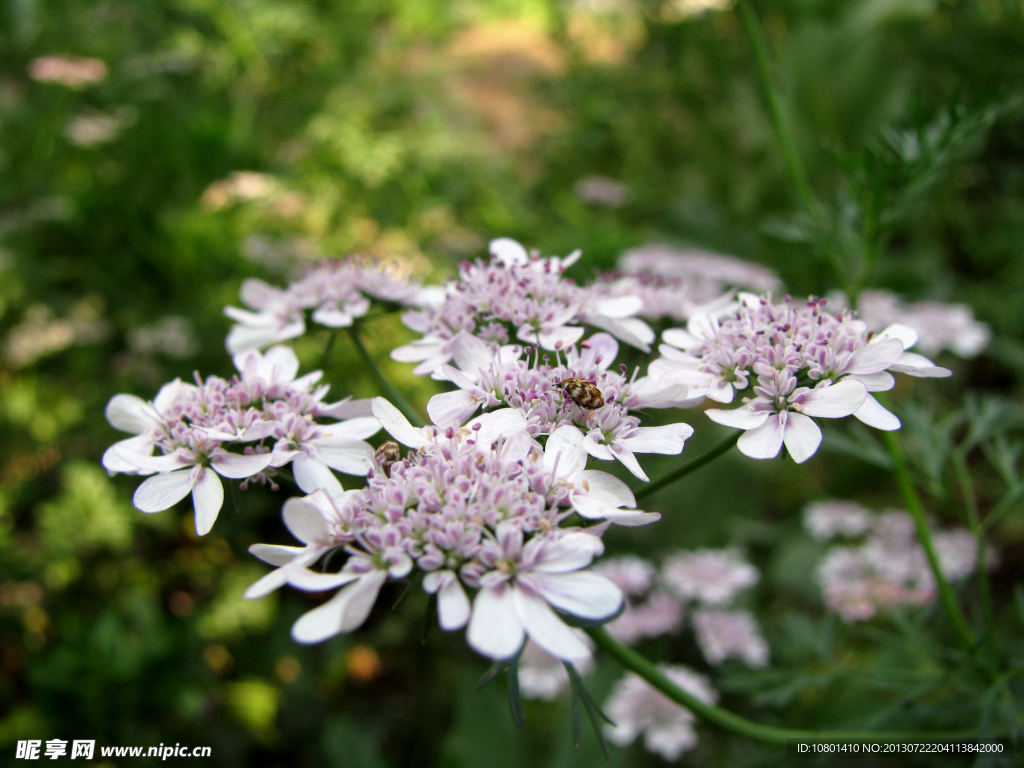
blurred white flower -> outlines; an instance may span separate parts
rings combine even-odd
[[[683,752],[693,749],[698,742],[694,726],[695,717],[689,710],[675,703],[635,674],[629,673],[617,683],[604,706],[604,711],[615,724],[603,726],[608,739],[621,747],[630,744],[643,733],[645,748],[669,761],[676,761]],[[676,685],[707,704],[716,704],[718,696],[705,677],[683,666],[659,665],[658,669]]]
[[[64,55],[49,55],[36,58],[29,63],[28,75],[35,81],[57,83],[76,90],[101,82],[107,77],[108,71],[106,64],[98,58],[87,58]]]

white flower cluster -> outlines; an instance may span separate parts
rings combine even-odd
[[[367,314],[373,300],[405,306],[418,306],[433,299],[434,292],[409,281],[399,264],[356,259],[321,261],[298,280],[282,290],[254,277],[243,282],[241,300],[249,309],[226,307],[224,311],[236,324],[227,335],[227,348],[232,354],[251,349],[257,349],[303,335],[306,329],[305,312],[310,309],[312,321],[329,328],[350,327],[356,319]]]
[[[949,304],[936,301],[924,301],[907,304],[891,292],[879,290],[865,290],[860,293],[857,303],[858,318],[867,324],[869,330],[878,331],[896,322],[913,328],[919,335],[917,346],[926,355],[938,354],[941,350],[946,349],[963,358],[971,358],[983,351],[991,339],[991,330],[988,325],[975,319],[973,310],[965,304]],[[849,301],[844,294],[829,295],[830,303],[845,307]]]
[[[130,436],[107,449],[102,462],[110,472],[145,476],[133,499],[144,513],[163,510],[192,494],[198,534],[210,532],[224,500],[222,478],[272,485],[286,466],[304,496],[286,501],[282,518],[299,545],[256,544],[249,551],[274,567],[245,593],[255,599],[283,586],[335,594],[296,620],[291,633],[298,642],[316,643],[364,624],[386,582],[414,577],[435,602],[443,631],[465,630],[469,646],[497,662],[520,657],[520,685],[525,694],[552,699],[568,684],[562,661],[584,673],[592,663],[592,644],[578,622],[607,623],[610,634],[627,644],[677,631],[686,618],[708,665],[735,658],[753,667],[766,665],[770,652],[751,613],[732,606],[735,595],[757,583],[760,574],[734,550],[679,551],[659,568],[635,556],[594,563],[604,550],[602,536],[611,524],[634,526],[656,522],[660,515],[638,509],[632,490],[614,475],[588,468],[588,460],[617,461],[643,482],[648,479],[637,455],[681,453],[693,429],[684,422],[642,427],[647,410],[694,407],[708,398],[724,405],[745,394],[742,407],[706,411],[715,422],[745,430],[737,445],[748,457],[773,458],[784,444],[797,463],[811,457],[822,439],[814,418],[854,417],[879,429],[898,429],[901,423],[869,394],[894,386],[893,372],[935,377],[951,373],[908,350],[919,336],[903,324],[875,333],[852,312],[831,313],[818,298],[803,302],[730,292],[739,287],[771,292],[779,282],[771,272],[714,254],[650,251],[626,255],[623,275],[580,286],[564,275],[578,257],[542,258],[511,239],[491,242],[489,260],[464,264],[444,289],[420,287],[391,265],[354,259],[321,263],[283,290],[255,279],[244,281],[241,299],[249,309],[225,308],[235,322],[226,341],[239,374],[165,384],[151,403],[124,393],[109,401],[107,419]],[[450,385],[428,401],[429,427],[416,427],[387,399],[326,403],[319,370],[300,377],[298,357],[287,347],[262,348],[305,333],[307,319],[330,328],[348,327],[367,315],[373,301],[407,308],[402,321],[422,337],[391,352],[394,360],[418,363],[414,371]],[[849,620],[866,619],[882,606],[931,600],[935,587],[903,514],[876,516],[856,508],[819,506],[808,511],[808,527],[817,539],[866,535],[863,545],[830,549],[818,572],[829,607]],[[639,678],[626,677],[606,705],[616,723],[608,738],[625,745],[643,733],[646,747],[672,760],[696,743],[692,714],[661,696]],[[617,363],[620,341],[648,353],[656,334],[645,321],[669,317],[688,324],[665,332],[659,355],[644,376]],[[935,535],[949,578],[963,577],[975,567],[968,541],[956,530]],[[664,674],[707,703],[717,698],[706,679],[683,667],[664,667]],[[367,477],[366,486],[345,490],[335,472]],[[365,441],[383,428],[393,438],[375,449]],[[315,568],[330,561],[341,565],[335,572]]]
[[[804,527],[817,541],[831,541],[840,537],[859,540],[857,544],[831,545],[817,567],[816,577],[824,595],[826,607],[847,622],[865,621],[879,613],[901,606],[923,606],[936,598],[936,585],[923,548],[917,541],[913,519],[904,511],[875,513],[853,502],[837,501],[820,501],[805,508]],[[932,536],[941,571],[952,582],[963,580],[977,569],[977,542],[966,529],[933,530]],[[996,553],[990,549],[987,559],[990,566],[996,562]]]
[[[497,660],[518,654],[527,637],[553,656],[569,661],[589,657],[590,649],[554,610],[589,620],[609,619],[620,610],[623,595],[611,581],[585,569],[603,550],[601,536],[606,526],[565,527],[561,524],[574,515],[633,525],[657,520],[657,515],[637,511],[630,490],[613,476],[584,468],[586,460],[578,431],[569,425],[553,432],[542,448],[525,429],[525,420],[517,410],[505,409],[478,417],[464,426],[414,428],[389,401],[375,397],[372,412],[393,438],[411,450],[389,462],[387,472],[376,461],[366,488],[332,496],[322,490],[285,504],[285,522],[304,547],[254,545],[252,553],[278,568],[252,586],[246,596],[259,597],[285,584],[315,592],[343,587],[332,599],[301,617],[293,627],[293,637],[300,642],[317,642],[361,626],[388,578],[403,579],[416,568],[424,573],[422,588],[437,596],[439,624],[446,632],[467,627],[467,641],[477,652]],[[324,575],[307,567],[335,549],[349,555],[339,572]],[[476,591],[471,605],[465,589]]]
[[[264,355],[254,350],[234,356],[239,375],[229,380],[213,376],[189,384],[176,380],[164,386],[151,403],[129,394],[120,394],[110,400],[105,413],[112,426],[134,436],[110,446],[102,458],[108,472],[151,476],[140,485],[134,496],[135,506],[143,512],[157,512],[169,508],[191,493],[195,508],[195,521],[198,535],[209,533],[222,507],[224,494],[220,477],[251,482],[271,482],[276,471],[289,464],[299,489],[312,491],[322,487],[340,495],[343,488],[331,470],[366,476],[374,449],[364,440],[379,431],[381,425],[369,415],[369,402],[346,400],[331,404],[322,402],[330,387],[316,385],[322,375],[319,370],[296,379],[300,363],[290,348],[275,346]]]
[[[705,412],[716,423],[746,431],[737,443],[741,452],[754,459],[775,458],[784,444],[795,461],[802,464],[816,452],[823,436],[813,418],[839,418],[851,415],[870,426],[885,430],[898,430],[901,422],[869,393],[890,390],[894,385],[893,371],[921,377],[945,377],[951,372],[908,350],[918,339],[914,329],[896,324],[875,335],[851,313],[833,314],[825,309],[825,300],[812,298],[805,302],[794,302],[788,297],[776,304],[769,297],[741,294],[737,303],[716,314],[704,313],[691,316],[686,329],[665,330],[659,358],[650,364],[651,377],[687,384],[691,396],[703,395],[722,404],[732,403],[736,394],[750,391],[753,396],[744,398],[744,405],[732,410],[710,409]]]

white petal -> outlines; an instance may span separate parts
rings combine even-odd
[[[589,455],[601,460],[611,461],[615,459],[615,455],[612,452],[609,446],[598,442],[594,436],[589,434],[584,437],[583,445],[584,449]]]
[[[810,416],[826,418],[840,418],[853,414],[861,405],[867,396],[866,388],[862,382],[850,379],[845,379],[840,382],[831,386],[816,388],[805,394],[801,399],[801,412]]]
[[[133,466],[139,471],[146,473],[163,472],[173,471],[193,465],[193,461],[188,459],[179,450],[169,454],[155,456],[135,450],[136,444],[129,445],[127,441],[121,441],[112,447],[115,455],[121,460]],[[153,448],[141,444],[137,447],[152,449]]]
[[[895,379],[887,370],[873,374],[863,374],[853,375],[848,378],[859,381],[864,384],[868,392],[885,391],[892,389],[895,384]]]
[[[583,447],[584,434],[574,425],[563,425],[549,435],[545,447],[543,461],[544,468],[549,472],[553,470],[557,464],[558,477],[570,478],[586,468],[587,454]]]
[[[861,407],[852,415],[860,421],[874,428],[886,431],[893,431],[901,428],[901,422],[896,416],[886,409],[872,396],[868,395]]]
[[[369,444],[360,440],[340,440],[333,438],[326,444],[320,440],[316,440],[312,443],[316,448],[319,459],[329,467],[349,475],[365,476],[372,465],[374,450]]]
[[[636,408],[679,408],[684,409],[694,407],[704,401],[705,395],[699,393],[691,394],[688,385],[681,378],[670,373],[656,379],[652,376],[644,377],[636,380],[630,385],[628,391],[630,395],[637,398]]]
[[[620,296],[598,300],[591,310],[606,317],[617,318],[624,318],[638,314],[643,308],[644,300],[637,296]]]
[[[412,426],[406,417],[392,404],[383,397],[376,397],[372,399],[371,406],[373,414],[387,432],[399,442],[411,448],[418,449],[422,447],[428,442],[422,431]]]
[[[632,508],[636,505],[635,498],[628,485],[615,476],[599,470],[584,470],[579,477],[577,485],[577,493],[603,501],[614,506],[620,506]]]
[[[243,596],[248,599],[257,599],[265,596],[278,589],[286,584],[286,575],[283,568],[276,568],[266,574],[248,587]]]
[[[541,553],[534,568],[536,571],[548,573],[561,573],[578,570],[587,566],[604,551],[604,545],[599,537],[586,533],[578,532],[566,534],[553,541],[545,541],[541,546]]]
[[[286,578],[289,585],[307,591],[323,591],[336,588],[356,581],[364,575],[345,571],[334,573],[321,573],[305,568],[293,568],[286,571]],[[382,572],[386,577],[386,572]]]
[[[159,512],[172,506],[190,494],[193,485],[191,469],[186,468],[150,477],[139,486],[134,495],[133,502],[136,508],[147,513]]]
[[[625,440],[621,440],[612,444],[610,448],[613,455],[635,476],[641,480],[647,482],[649,478],[640,465],[635,456],[629,448]]]
[[[684,422],[656,427],[639,427],[632,432],[629,437],[622,439],[621,443],[628,447],[630,451],[640,453],[679,454],[683,449],[685,441],[693,434],[693,428]]]
[[[274,343],[301,336],[305,333],[305,322],[300,319],[281,326],[278,322],[253,326],[245,325],[236,325],[231,328],[226,340],[226,345],[229,353],[233,354],[247,350],[260,348]]]
[[[704,413],[714,422],[725,426],[748,430],[756,429],[764,424],[770,415],[768,411],[753,411],[746,407],[741,407],[733,410],[707,409]]]
[[[376,600],[382,585],[387,579],[387,572],[375,571],[365,575],[356,582],[344,588],[328,602],[308,612],[298,619],[292,628],[292,636],[297,642],[309,644],[323,641],[339,633],[352,631],[357,628],[366,620]]]
[[[119,451],[123,451],[127,455],[135,455],[150,456],[154,447],[148,435],[137,435],[115,443],[104,452],[101,463],[108,472],[117,473],[136,474],[140,468],[117,455]]]
[[[718,321],[708,313],[696,313],[687,321],[687,330],[693,338],[703,341],[714,337],[717,333],[719,326]]]
[[[270,453],[262,454],[236,454],[221,450],[217,450],[211,457],[211,467],[219,474],[227,478],[242,479],[258,474],[268,467],[273,458]]]
[[[427,405],[427,413],[432,423],[444,427],[451,425],[460,425],[470,418],[481,405],[483,401],[474,397],[472,393],[463,389],[459,389],[454,391],[442,393],[432,396]]]
[[[478,423],[482,426],[477,432],[475,439],[479,445],[488,446],[502,437],[508,437],[518,432],[526,432],[527,422],[525,417],[519,409],[504,408],[481,415],[467,423],[466,427],[472,430],[473,426]]]
[[[871,343],[875,343],[878,340],[893,339],[892,338],[900,340],[904,349],[908,349],[912,347],[917,343],[919,336],[917,331],[910,327],[902,324],[897,323],[889,326],[873,336]]]
[[[361,440],[371,437],[381,430],[381,424],[377,419],[371,416],[351,418],[336,424],[332,424],[321,428],[321,436],[317,442],[329,443],[332,439],[345,440]]]
[[[457,630],[466,625],[469,620],[471,611],[469,600],[459,580],[452,573],[452,578],[447,580],[438,592],[438,612],[439,624],[442,630],[449,631]]]
[[[699,346],[703,343],[703,339],[696,337],[684,329],[678,328],[666,329],[662,334],[662,339],[665,343],[677,348],[685,350],[693,349]]]
[[[320,404],[316,406],[316,414],[319,415],[337,419],[351,419],[357,417],[368,417],[372,415],[371,410],[371,403],[370,399],[363,399],[353,400],[350,397],[332,404]]]
[[[262,544],[254,544],[249,547],[248,551],[253,555],[264,562],[278,567],[290,562],[295,559],[298,555],[307,549],[304,547],[299,547],[278,545]]]
[[[296,539],[306,544],[326,541],[329,531],[328,525],[317,505],[310,501],[306,498],[291,498],[286,501],[282,510],[284,524]],[[319,491],[310,496],[326,495],[324,491]]]
[[[288,563],[284,563],[287,567],[279,567],[271,571],[249,587],[243,595],[248,599],[258,599],[283,586],[287,583],[287,576],[290,570],[296,567],[303,567],[309,565],[321,556],[323,548],[308,548],[300,550],[298,556],[291,559]]]
[[[195,511],[195,524],[198,535],[203,536],[211,530],[222,506],[224,497],[223,486],[216,472],[208,467],[201,470],[192,489],[192,494]]]
[[[783,431],[779,423],[778,414],[773,414],[760,426],[749,430],[739,438],[737,445],[740,451],[746,456],[757,459],[770,459],[778,455],[783,443]]]
[[[529,260],[529,255],[525,247],[518,242],[510,238],[504,237],[491,240],[489,244],[489,253],[495,258],[503,262],[508,265],[526,264]]]
[[[536,586],[542,597],[555,607],[567,613],[587,619],[598,620],[611,616],[618,611],[624,599],[619,588],[607,578],[595,573],[583,571],[579,572],[551,575],[534,574],[530,577],[531,584]]]
[[[263,361],[264,375],[268,381],[285,382],[290,382],[294,380],[299,370],[299,360],[291,347],[281,345],[273,347],[263,354]]]
[[[899,339],[891,338],[867,344],[853,353],[843,373],[850,374],[871,374],[887,369],[898,359],[903,352],[903,344]]]
[[[600,499],[586,496],[574,495],[571,499],[571,503],[575,511],[582,517],[589,519],[606,519],[616,524],[627,525],[641,525],[657,521],[661,517],[656,513],[647,513],[631,509],[620,509]]]
[[[311,458],[305,455],[299,455],[292,461],[292,473],[299,488],[306,493],[312,493],[319,489],[323,489],[331,496],[339,496],[344,491],[337,478],[323,462]]]
[[[466,636],[467,642],[472,648],[483,655],[493,659],[502,659],[512,657],[522,646],[524,638],[524,630],[517,614],[512,589],[504,583],[494,587],[485,587],[478,592],[474,600],[472,612]]]
[[[588,657],[592,654],[589,649],[554,612],[547,602],[540,598],[526,593],[523,589],[512,589],[517,615],[529,636],[542,648],[558,658],[568,660]]]
[[[784,442],[791,457],[798,463],[802,463],[813,456],[821,442],[822,437],[821,432],[815,422],[809,417],[799,413],[789,412],[784,432]]]
[[[352,326],[353,321],[353,313],[346,310],[342,310],[336,306],[325,305],[318,308],[312,313],[311,318],[315,322],[330,328],[340,328]]]
[[[393,359],[400,362],[419,362],[431,358],[437,354],[441,346],[441,342],[437,340],[420,339],[407,345],[399,346],[391,351],[390,356]]]
[[[585,332],[584,327],[559,325],[551,327],[542,327],[535,337],[540,346],[548,350],[565,349],[575,344],[581,339]],[[522,329],[519,338],[523,339]]]
[[[619,510],[620,513],[606,518],[610,524],[619,525],[625,527],[636,527],[643,526],[657,522],[661,519],[661,514],[656,512],[649,512],[629,510]]]
[[[469,376],[475,381],[479,379],[479,371],[488,369],[492,364],[495,357],[492,349],[488,344],[477,337],[462,330],[455,338],[451,346],[452,358],[458,368]]]
[[[193,391],[197,389],[194,385],[184,384],[179,378],[165,384],[161,387],[153,401],[153,404],[158,414],[164,413],[178,398],[183,393]]]
[[[255,309],[264,309],[273,305],[282,297],[283,290],[257,278],[246,278],[240,288],[240,299],[248,306]]]
[[[917,353],[906,352],[893,364],[889,366],[889,370],[919,377],[939,378],[952,376],[952,371],[935,365],[932,361]]]
[[[157,415],[151,406],[140,398],[130,394],[118,394],[111,398],[106,407],[105,414],[107,420],[115,429],[132,434],[139,435],[155,422]]]
[[[641,319],[633,317],[617,319],[595,314],[587,315],[587,322],[591,325],[604,329],[619,339],[637,348],[646,353],[650,351],[650,345],[655,340],[656,335],[649,325]]]

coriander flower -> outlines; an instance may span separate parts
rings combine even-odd
[[[864,324],[849,313],[831,314],[824,309],[825,301],[812,298],[804,304],[793,303],[788,297],[779,305],[767,298],[742,293],[738,304],[728,313],[691,316],[686,329],[672,329],[663,334],[662,356],[649,366],[652,377],[669,376],[690,386],[690,395],[704,395],[722,404],[730,404],[737,393],[753,389],[754,398],[745,398],[745,405],[731,411],[712,409],[705,413],[717,423],[749,431],[738,442],[741,452],[753,458],[773,458],[784,444],[797,462],[803,462],[816,452],[822,435],[811,417],[838,418],[852,415],[870,426],[886,430],[898,429],[901,423],[869,393],[888,390],[895,384],[891,371],[922,377],[951,376],[951,372],[908,350],[917,340],[917,334],[906,326],[894,325],[873,336]]]

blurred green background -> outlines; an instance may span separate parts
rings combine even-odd
[[[421,594],[392,611],[388,590],[363,630],[312,648],[293,644],[287,630],[311,599],[289,590],[251,603],[240,595],[266,569],[245,552],[252,542],[287,542],[278,511],[287,493],[259,489],[229,496],[213,534],[197,540],[187,505],[150,517],[131,508],[134,478],[107,478],[98,458],[119,435],[102,418],[106,401],[120,391],[150,398],[162,382],[193,373],[231,375],[222,306],[235,303],[240,280],[254,274],[282,285],[297,264],[318,257],[359,253],[407,259],[419,276],[439,280],[502,234],[556,255],[583,248],[577,279],[613,265],[622,250],[654,240],[715,250],[770,265],[797,296],[848,286],[820,252],[831,248],[855,272],[858,224],[872,205],[898,211],[875,241],[883,253],[865,282],[916,298],[966,302],[995,330],[994,344],[976,361],[942,360],[957,377],[904,387],[939,413],[959,408],[968,387],[1007,399],[1019,398],[1024,364],[1024,111],[1024,19],[1019,1],[759,0],[784,106],[813,186],[830,212],[830,232],[809,231],[799,214],[739,16],[728,0],[132,0],[3,0],[0,26],[0,748],[12,757],[17,738],[90,738],[106,745],[210,744],[213,764],[228,766],[584,766],[603,761],[591,733],[573,750],[566,704],[528,704],[526,730],[515,731],[500,684],[472,691],[486,665],[457,637],[435,632],[420,643]],[[844,627],[825,615],[810,575],[817,552],[799,530],[801,506],[821,496],[857,497],[880,506],[899,503],[889,476],[869,463],[824,450],[805,466],[724,459],[649,505],[667,513],[656,527],[609,535],[609,550],[654,557],[681,547],[743,545],[765,575],[752,597],[786,688],[752,699],[741,667],[716,675],[726,705],[766,722],[808,727],[860,717],[894,701],[884,686],[848,689],[848,678],[876,663],[909,664],[914,629],[880,622],[870,630]],[[681,761],[693,765],[773,765],[778,754],[702,727],[700,747]],[[434,386],[385,358],[390,347],[413,338],[393,316],[368,327],[369,340],[388,373],[423,405]],[[1017,513],[991,533],[1003,556],[995,577],[998,606],[1006,606],[1024,549],[1024,520]],[[376,395],[353,350],[339,344],[327,373],[333,395]],[[691,640],[652,643],[652,657],[701,665]],[[295,345],[307,368],[316,367],[327,336],[314,330]],[[637,747],[613,750],[611,766],[656,765],[663,761]],[[590,684],[602,698],[619,673],[602,661]],[[718,436],[697,413],[695,452]],[[580,181],[612,192],[597,200]],[[954,511],[938,509],[941,522],[960,522]],[[57,68],[46,56],[77,57]],[[937,723],[949,702],[934,701]],[[651,461],[652,477],[671,464]]]

